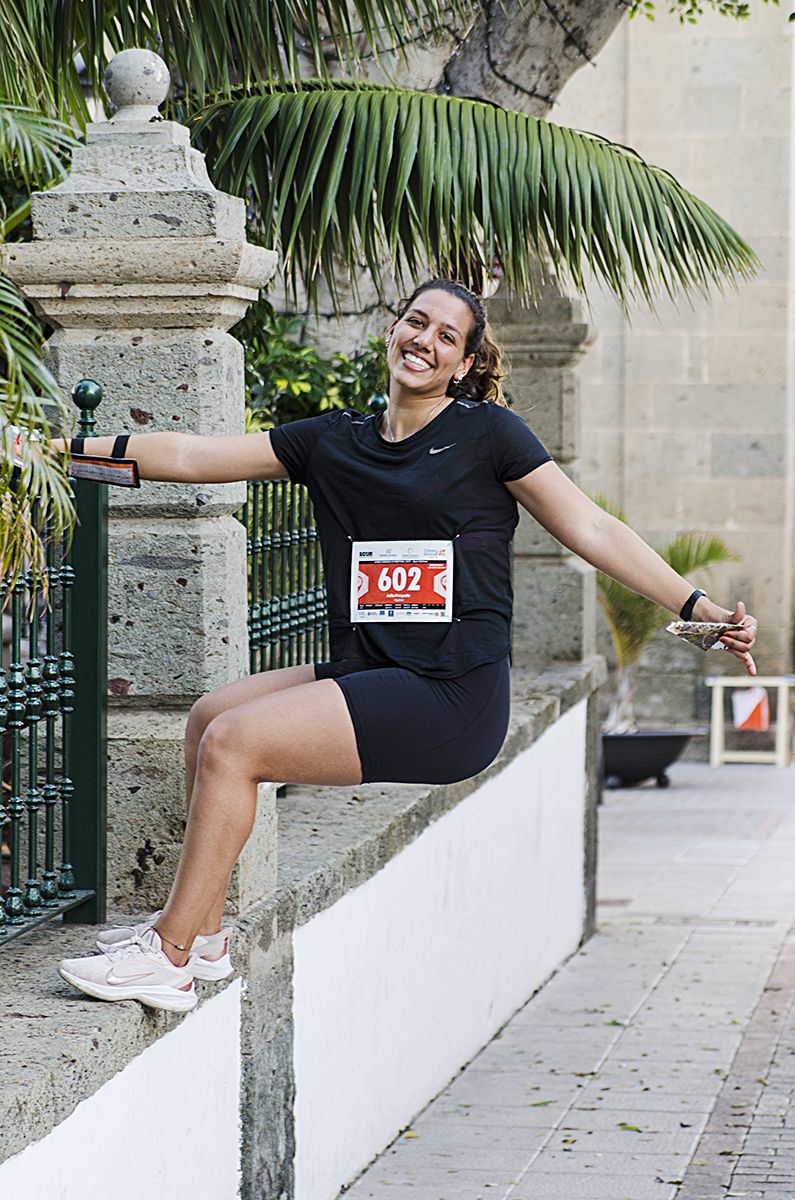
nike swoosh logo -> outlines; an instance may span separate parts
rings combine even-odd
[[[442,452],[455,446],[457,444],[453,443],[446,446],[438,448],[429,448],[429,454],[434,455]]]
[[[114,984],[124,984],[154,977],[154,972],[148,971],[126,976],[120,978],[111,971],[106,977],[108,982]]]

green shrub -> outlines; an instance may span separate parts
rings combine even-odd
[[[231,332],[243,343],[245,354],[245,387],[247,411],[247,430],[262,430],[337,408],[352,408],[365,412],[372,398],[383,393],[386,385],[385,343],[383,338],[370,338],[364,348],[350,356],[338,352],[330,359],[321,358],[314,348],[299,342],[305,318],[278,315],[267,300],[261,299],[251,306],[246,316]]]

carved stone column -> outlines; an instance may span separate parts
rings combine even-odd
[[[576,481],[576,462],[579,451],[580,424],[578,382],[573,368],[588,344],[590,332],[579,302],[563,296],[550,284],[542,289],[536,308],[524,309],[496,295],[487,305],[497,338],[509,357],[512,372],[507,386],[514,399],[514,411],[524,418],[549,449],[560,466]],[[515,540],[514,563],[515,606],[513,628],[513,662],[517,666],[582,660],[595,653],[595,577],[593,569],[567,550],[523,511]]]
[[[70,175],[61,185],[33,197],[34,242],[7,248],[7,270],[56,330],[47,345],[51,368],[65,391],[83,376],[98,380],[106,395],[97,417],[100,431],[143,433],[168,430],[219,435],[242,432],[244,425],[243,357],[241,345],[227,333],[275,271],[276,254],[246,243],[244,200],[218,192],[209,180],[202,154],[190,147],[187,127],[161,119],[158,109],[169,91],[169,74],[161,58],[147,51],[129,49],[112,60],[105,80],[117,113],[110,120],[89,125],[85,145],[77,148]],[[245,486],[146,482],[140,491],[117,491],[111,496],[109,675],[109,902],[141,910],[159,905],[167,893],[182,838],[184,814],[182,740],[189,705],[206,690],[247,674],[246,536],[234,514],[244,501]],[[270,891],[275,877],[275,829],[272,804],[261,806],[261,820],[251,844],[259,853],[243,863],[234,901],[241,907]]]

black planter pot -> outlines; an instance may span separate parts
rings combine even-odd
[[[659,787],[669,787],[670,781],[666,771],[683,753],[691,737],[704,735],[705,730],[700,729],[662,731],[644,730],[632,733],[616,734],[602,733],[603,775],[605,787],[614,788],[634,786],[654,777]]]

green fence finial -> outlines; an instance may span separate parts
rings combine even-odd
[[[76,406],[80,409],[80,419],[78,423],[78,429],[81,436],[86,437],[94,436],[96,424],[94,416],[94,411],[102,401],[103,393],[101,385],[92,379],[81,379],[72,390],[71,397]]]
[[[87,409],[92,411],[98,407],[103,397],[102,385],[91,379],[82,379],[73,388],[71,394],[72,401],[79,409]]]

